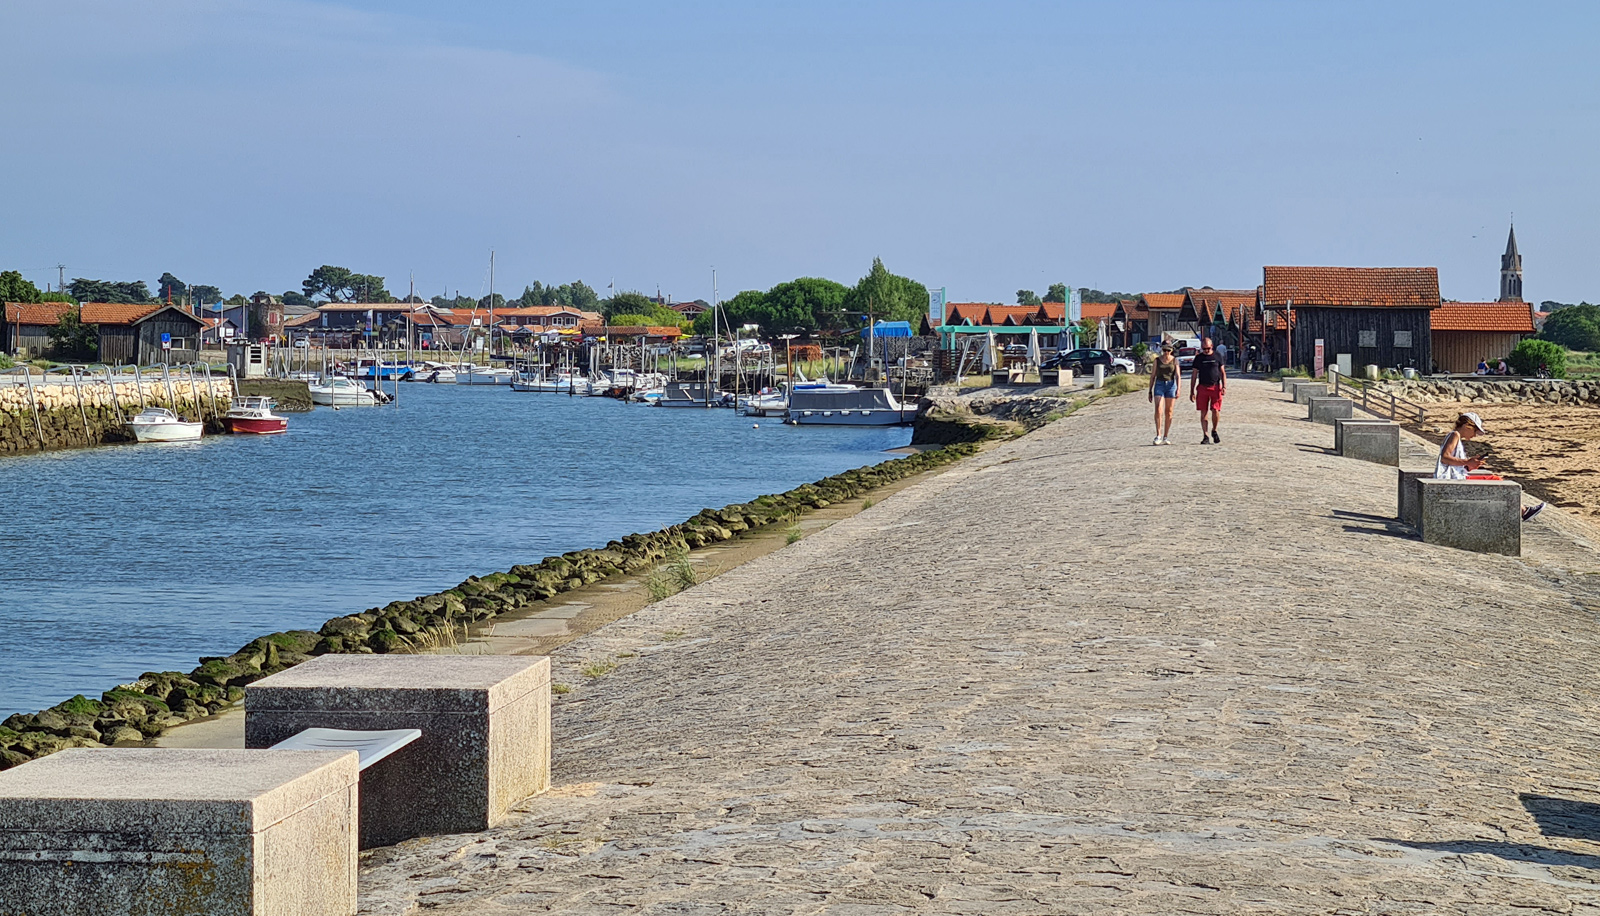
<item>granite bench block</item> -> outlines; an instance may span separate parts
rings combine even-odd
[[[1477,552],[1520,556],[1521,534],[1521,487],[1510,481],[1441,480],[1429,477],[1418,479],[1422,539],[1429,543]]]
[[[1331,425],[1338,419],[1352,419],[1354,405],[1351,400],[1341,397],[1311,397],[1307,403],[1307,418],[1313,422],[1322,424]]]
[[[1398,424],[1386,421],[1373,422],[1341,420],[1336,422],[1337,451],[1341,456],[1395,467],[1399,466],[1400,441]]]
[[[1415,529],[1421,529],[1421,510],[1419,480],[1433,477],[1433,470],[1416,470],[1398,469],[1397,518],[1403,523]]]
[[[1311,397],[1326,397],[1328,392],[1328,384],[1317,382],[1301,382],[1292,387],[1295,403],[1308,406]]]
[[[358,755],[335,751],[273,751],[120,748],[70,749],[0,773],[0,913],[10,916],[88,916],[142,914],[169,916],[347,916],[356,912]]]
[[[550,670],[548,658],[511,656],[403,655],[324,655],[246,687],[246,747],[268,747],[309,727],[367,730],[420,728],[422,737],[362,772],[360,838],[363,848],[391,844],[417,836],[483,831],[501,820],[512,805],[550,788]]]
[[[1342,448],[1343,430],[1353,424],[1388,424],[1392,421],[1369,417],[1354,417],[1350,418],[1336,419],[1333,424],[1334,428],[1334,451],[1339,452]]]

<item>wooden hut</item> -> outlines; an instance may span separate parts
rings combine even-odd
[[[0,352],[21,356],[34,357],[44,355],[50,346],[49,330],[58,324],[62,315],[76,307],[70,303],[58,302],[37,303],[4,303],[4,323],[0,327]]]
[[[1290,365],[1314,366],[1316,340],[1322,340],[1325,363],[1331,365],[1339,354],[1351,354],[1353,366],[1376,365],[1385,368],[1415,367],[1426,371],[1431,365],[1431,312],[1440,306],[1437,268],[1361,268],[1264,266],[1263,308],[1292,311],[1294,319],[1290,344]]]
[[[163,363],[193,362],[197,357],[203,322],[191,313],[177,306],[154,303],[135,304],[113,303],[83,303],[81,314],[82,322],[97,327],[99,343],[99,360],[106,363],[148,365]]]
[[[1532,305],[1519,301],[1491,302],[1443,302],[1431,315],[1432,364],[1437,372],[1472,373],[1482,360],[1492,366],[1509,354],[1521,340],[1534,333]]]

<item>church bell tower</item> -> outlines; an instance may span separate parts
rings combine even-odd
[[[1522,302],[1522,260],[1517,248],[1514,226],[1512,226],[1508,239],[1507,247],[1502,259],[1499,302]]]

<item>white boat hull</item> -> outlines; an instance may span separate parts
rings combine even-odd
[[[199,440],[203,432],[203,424],[198,422],[180,422],[173,423],[129,424],[137,441],[142,442],[167,442]]]

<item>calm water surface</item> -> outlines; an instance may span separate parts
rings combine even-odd
[[[328,618],[451,587],[463,579],[681,521],[703,508],[737,502],[889,458],[882,451],[909,443],[907,429],[796,428],[717,411],[658,409],[595,398],[412,384],[401,386],[400,407],[291,414],[288,434],[274,437],[209,437],[198,443],[131,445],[0,459],[0,504],[6,520],[0,544],[0,715],[43,708],[79,692],[91,696],[149,670],[190,670],[202,655],[227,655],[258,635],[291,628],[316,628]]]

